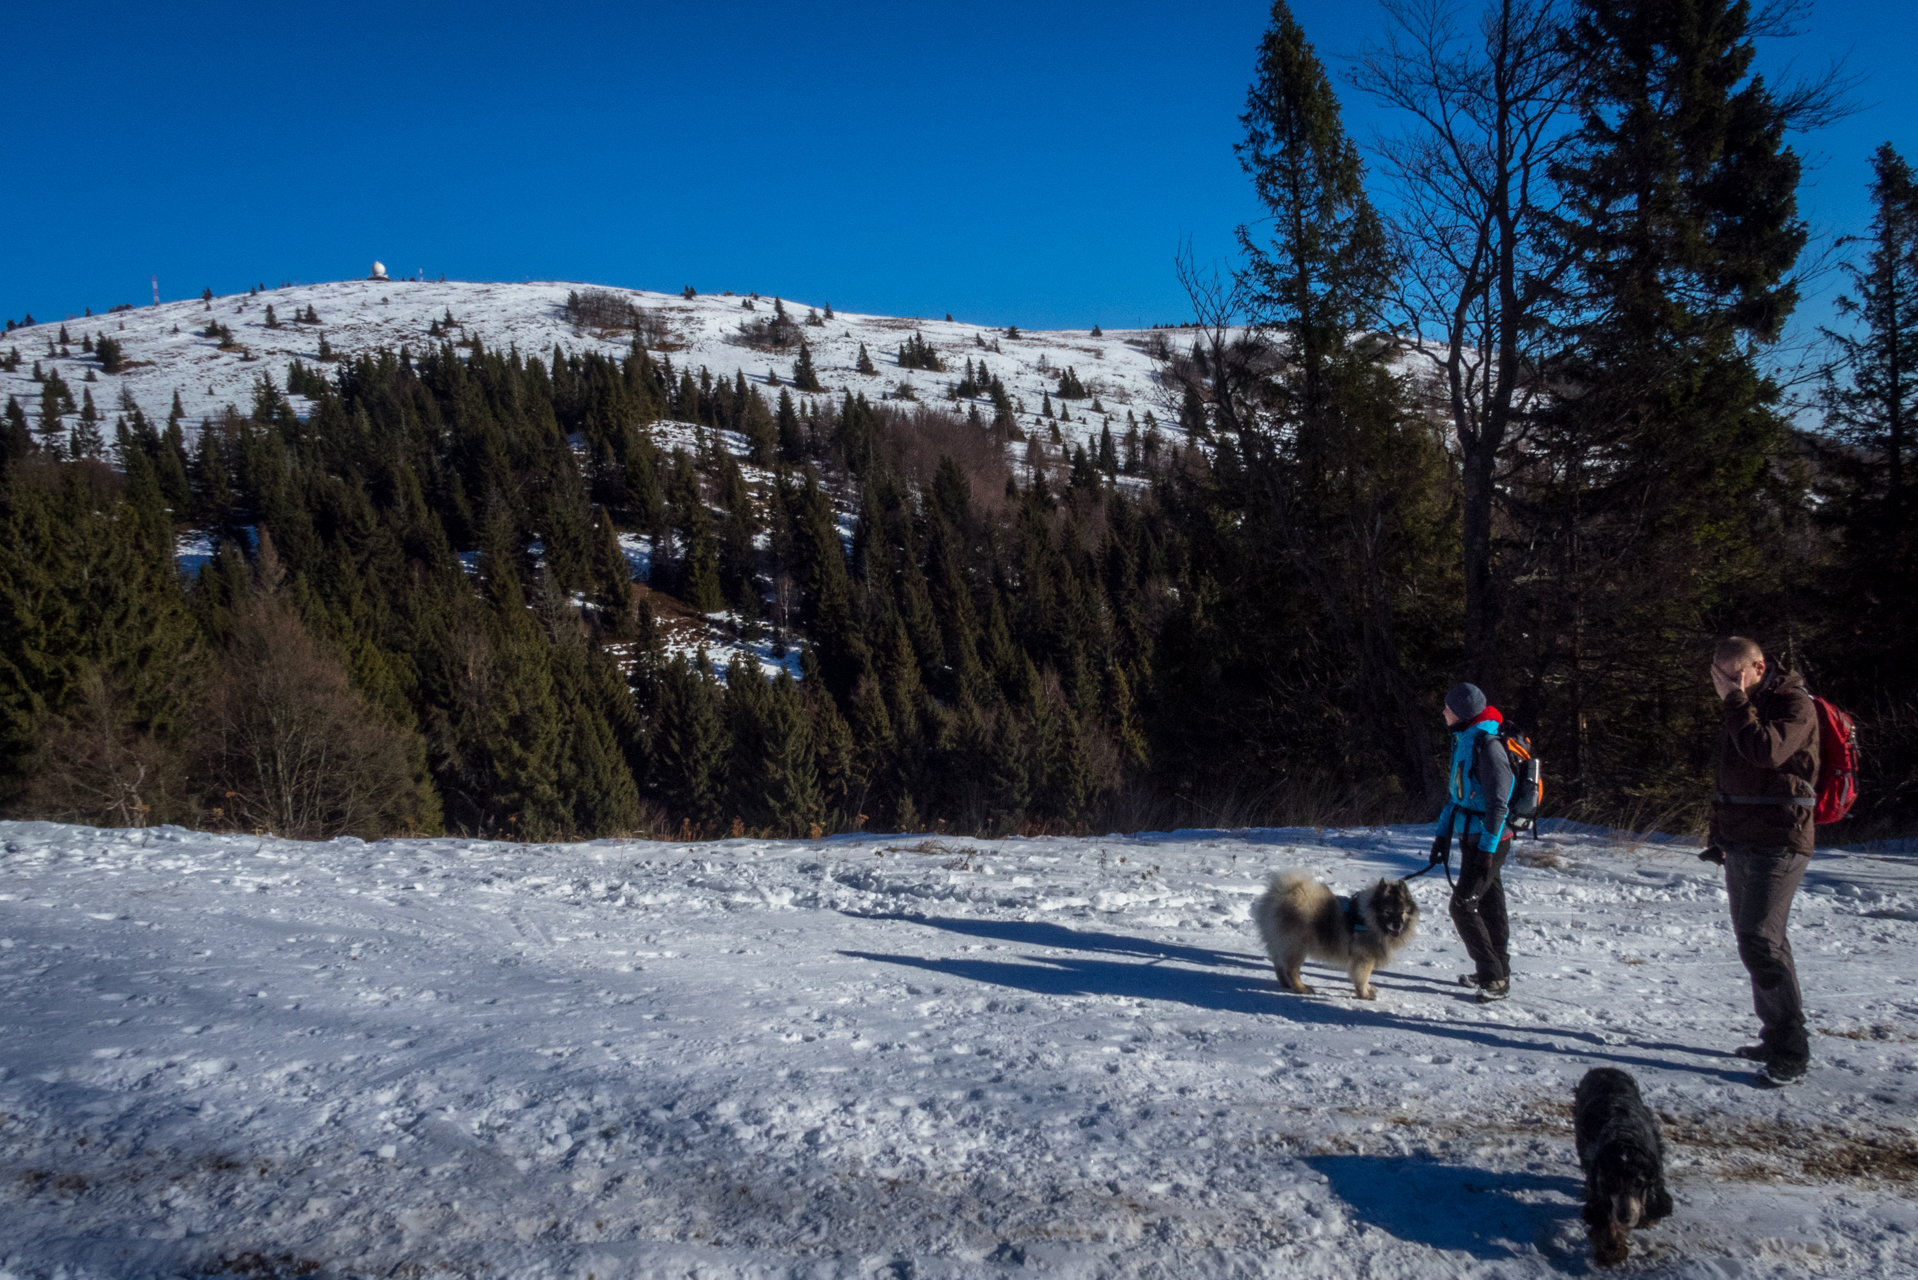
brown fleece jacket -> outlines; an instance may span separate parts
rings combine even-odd
[[[1762,801],[1813,800],[1819,767],[1818,734],[1815,710],[1800,675],[1779,670],[1748,692],[1734,690],[1724,701],[1710,837],[1713,846],[1738,845],[1788,849],[1809,855],[1814,849],[1813,808],[1809,805]]]

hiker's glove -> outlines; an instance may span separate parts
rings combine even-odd
[[[1726,860],[1724,852],[1714,845],[1706,848],[1697,855],[1700,860],[1721,866],[1725,865]]]
[[[1451,835],[1448,831],[1435,836],[1430,852],[1430,865],[1436,865],[1449,859],[1451,848]]]

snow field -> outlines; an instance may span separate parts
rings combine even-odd
[[[1517,981],[1507,1004],[1471,1003],[1439,875],[1418,879],[1421,934],[1359,1003],[1338,973],[1312,965],[1313,999],[1279,992],[1245,914],[1269,871],[1302,866],[1344,891],[1423,866],[1424,830],[1261,831],[995,842],[921,837],[525,846],[453,839],[301,844],[267,838],[0,823],[0,1276],[17,1277],[236,1274],[574,1276],[1162,1275],[1521,1276],[1588,1272],[1568,1111],[1573,1084],[1593,1064],[1628,1068],[1665,1119],[1677,1215],[1637,1238],[1627,1273],[1667,1276],[1898,1275],[1917,1271],[1918,868],[1909,857],[1821,854],[1792,923],[1819,1058],[1806,1085],[1761,1093],[1729,1049],[1755,1031],[1716,873],[1683,849],[1570,828],[1524,846],[1508,873]]]

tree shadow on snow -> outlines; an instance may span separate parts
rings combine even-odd
[[[1222,951],[1094,931],[1080,931],[1045,922],[930,917],[916,913],[879,913],[843,912],[863,919],[892,920],[918,924],[972,937],[987,938],[1044,948],[1134,956],[1149,960],[1176,960],[1191,964],[1243,968],[1262,973],[1270,970],[1269,962],[1255,953]]]
[[[1583,1188],[1578,1179],[1515,1171],[1499,1172],[1443,1164],[1419,1158],[1359,1155],[1327,1155],[1308,1158],[1303,1162],[1327,1177],[1331,1189],[1357,1218],[1404,1241],[1491,1261],[1529,1255],[1532,1248],[1564,1269],[1585,1271],[1579,1210]]]
[[[1218,1012],[1282,1018],[1291,1023],[1424,1036],[1492,1049],[1568,1054],[1625,1067],[1692,1073],[1732,1083],[1749,1081],[1749,1071],[1643,1055],[1646,1050],[1719,1058],[1719,1051],[1666,1044],[1613,1045],[1596,1033],[1559,1027],[1467,1024],[1400,1015],[1378,1004],[1356,1001],[1342,972],[1307,973],[1324,995],[1308,998],[1279,990],[1268,968],[1243,956],[1108,933],[1082,933],[1043,923],[908,916],[885,916],[969,936],[986,936],[1059,950],[1140,957],[1136,960],[1034,954],[1013,960],[887,954],[847,950],[842,955],[977,983],[1054,996],[1113,997],[1162,1001]],[[1386,991],[1424,985],[1428,978],[1382,970],[1374,973],[1374,982]]]

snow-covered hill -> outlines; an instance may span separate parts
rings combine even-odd
[[[1567,829],[1525,846],[1510,873],[1517,992],[1509,1004],[1477,1006],[1451,980],[1466,963],[1444,917],[1444,880],[1417,880],[1424,932],[1360,1004],[1327,972],[1316,999],[1279,993],[1246,923],[1246,905],[1269,870],[1304,866],[1344,889],[1422,865],[1422,830],[1267,831],[995,842],[909,837],[536,847],[447,839],[311,845],[248,837],[0,823],[0,1276],[769,1276],[1537,1276],[1587,1273],[1568,1109],[1573,1083],[1594,1064],[1630,1069],[1666,1120],[1678,1214],[1635,1238],[1630,1274],[1710,1277],[1918,1274],[1918,866],[1909,858],[1828,853],[1815,863],[1793,925],[1819,1058],[1805,1085],[1761,1093],[1729,1050],[1754,1030],[1717,877],[1688,850]]]
[[[0,396],[17,396],[37,426],[40,385],[31,380],[33,361],[57,370],[78,397],[85,384],[110,425],[123,390],[153,418],[164,417],[177,390],[191,426],[231,405],[248,408],[258,376],[268,372],[282,389],[290,359],[316,360],[320,335],[341,355],[409,346],[416,352],[439,341],[428,329],[449,314],[460,324],[448,341],[477,334],[487,346],[549,356],[554,346],[623,356],[630,348],[630,334],[594,334],[567,321],[567,295],[596,287],[564,283],[493,284],[445,281],[350,280],[214,298],[209,306],[198,299],[18,328],[0,340],[0,354],[17,347],[23,361],[13,373],[0,372]],[[1059,371],[1071,366],[1091,395],[1070,405],[1071,422],[1060,424],[1068,441],[1095,439],[1108,414],[1121,435],[1130,409],[1141,424],[1148,408],[1168,427],[1172,419],[1146,352],[1152,331],[1051,331],[1008,336],[1003,330],[944,320],[837,313],[830,323],[803,327],[821,380],[835,397],[849,389],[877,402],[909,385],[920,402],[940,405],[970,359],[983,360],[1024,406],[1023,422],[1036,423],[1046,392],[1058,390]],[[704,294],[693,299],[635,290],[602,290],[629,300],[656,321],[654,353],[670,356],[676,369],[701,367],[730,380],[738,370],[766,391],[769,372],[789,382],[796,350],[775,355],[740,344],[742,325],[772,319],[774,299]],[[120,375],[105,375],[81,347],[82,335],[104,334],[121,342],[132,367]],[[922,334],[948,367],[943,373],[898,368],[896,350],[914,333]],[[204,336],[210,322],[226,325],[240,350],[222,351],[220,339]],[[787,299],[784,303],[795,322],[826,303]],[[862,342],[878,368],[872,376],[855,371]],[[48,355],[64,323],[71,355]],[[311,308],[319,324],[294,322]],[[280,327],[265,326],[269,304]],[[1090,412],[1094,396],[1104,412]]]

